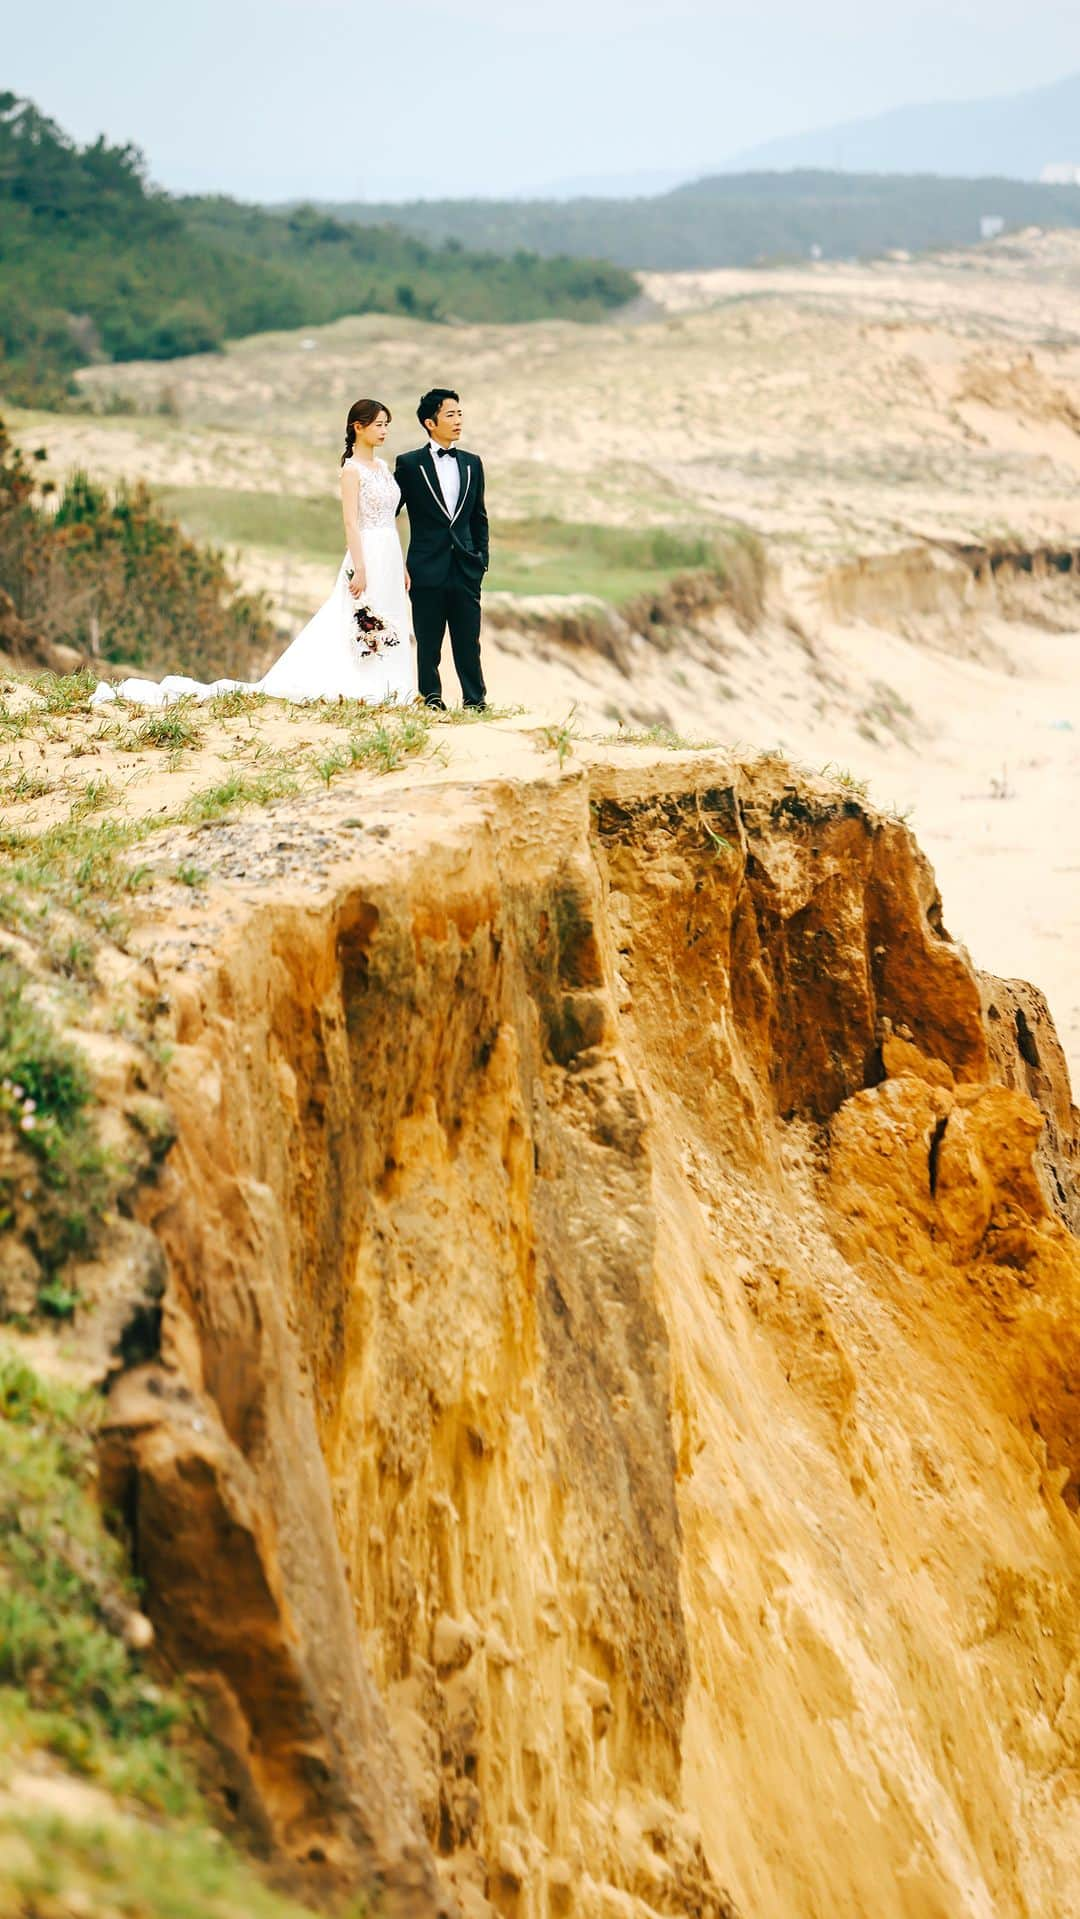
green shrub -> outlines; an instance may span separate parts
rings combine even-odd
[[[140,1821],[113,1818],[99,1825],[42,1813],[12,1813],[0,1823],[0,1862],[0,1911],[17,1919],[68,1919],[76,1912],[100,1919],[315,1919],[310,1909],[264,1884],[213,1832],[188,1825],[170,1829]],[[360,1895],[338,1912],[338,1919],[365,1919],[372,1910]]]
[[[14,960],[0,956],[0,1084],[6,1088],[14,1084],[26,1110],[25,1125],[35,1144],[44,1152],[43,1134],[50,1128],[59,1131],[77,1122],[91,1094],[86,1069],[72,1047],[56,1036],[48,1022],[28,998],[25,979]]]
[[[111,1188],[109,1164],[90,1119],[91,1086],[85,1066],[72,1046],[59,1037],[31,998],[27,978],[12,957],[0,956],[0,1120],[7,1129],[9,1143],[0,1174],[0,1229],[9,1227],[17,1215],[16,1194],[24,1179],[18,1148],[37,1162],[39,1182],[28,1217],[28,1235],[36,1255],[47,1274],[90,1246],[96,1225],[107,1206]]]
[[[159,512],[145,486],[120,486],[112,493],[78,472],[69,479],[51,516],[37,501],[32,471],[11,444],[0,419],[0,587],[10,594],[20,618],[46,638],[151,670],[179,663],[197,677],[244,676],[275,635],[263,599],[237,592],[219,553],[190,540],[173,520]],[[98,676],[84,671],[70,676],[42,675],[36,686],[49,711],[61,714],[87,710]]]
[[[138,1604],[119,1546],[107,1533],[94,1494],[94,1432],[97,1404],[92,1398],[45,1382],[17,1357],[0,1349],[0,1717],[11,1740],[52,1750],[69,1767],[174,1816],[192,1810],[198,1802],[173,1738],[183,1716],[179,1700],[151,1679],[125,1645],[117,1627]]]

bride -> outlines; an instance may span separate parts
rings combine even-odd
[[[246,690],[296,701],[344,696],[371,704],[411,702],[418,691],[408,597],[409,583],[396,530],[400,491],[388,465],[375,452],[384,443],[392,415],[383,402],[365,397],[348,409],[340,485],[347,550],[331,595],[258,683],[223,679],[207,684],[176,674],[157,682],[129,677],[116,686],[101,682],[92,699],[96,705],[118,698],[156,707],[187,696],[205,700],[222,691]],[[377,617],[365,621],[362,609]]]

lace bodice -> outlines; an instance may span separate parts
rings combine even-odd
[[[393,528],[400,499],[400,490],[386,462],[377,457],[370,463],[351,459],[348,464],[359,474],[358,525],[362,531],[378,528]]]

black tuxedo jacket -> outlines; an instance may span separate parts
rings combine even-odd
[[[455,572],[478,591],[489,560],[489,529],[484,498],[484,471],[479,456],[458,449],[457,458],[460,476],[459,501],[453,516],[447,509],[438,480],[434,453],[427,447],[398,456],[394,476],[401,491],[401,506],[408,511],[410,538],[406,561],[414,588],[438,588],[450,584]]]

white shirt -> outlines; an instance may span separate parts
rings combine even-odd
[[[448,512],[452,517],[456,511],[459,503],[461,488],[461,475],[458,459],[454,457],[439,457],[439,447],[437,442],[429,436],[429,444],[441,491]]]

